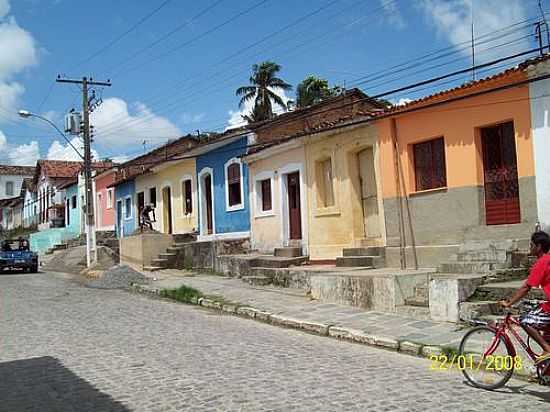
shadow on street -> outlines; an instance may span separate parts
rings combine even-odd
[[[65,367],[55,358],[46,356],[0,363],[0,411],[12,412],[27,411],[114,411],[121,412],[130,411],[124,405],[116,401],[108,395],[100,391]]]

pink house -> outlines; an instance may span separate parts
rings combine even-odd
[[[101,231],[115,231],[115,211],[114,207],[115,203],[114,196],[114,188],[107,188],[115,182],[116,168],[112,168],[96,175],[94,178],[95,208],[95,218],[96,230]]]

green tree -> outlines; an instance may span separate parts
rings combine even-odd
[[[299,108],[310,106],[319,102],[329,97],[339,94],[340,90],[338,87],[330,88],[327,80],[311,75],[303,80],[296,88],[296,106]]]
[[[271,61],[267,61],[252,66],[252,74],[249,80],[251,85],[240,87],[236,90],[236,95],[240,97],[239,107],[243,107],[245,103],[254,100],[254,106],[253,111],[250,116],[242,116],[248,121],[261,121],[273,118],[273,103],[286,111],[287,105],[281,97],[273,91],[279,89],[286,91],[291,90],[292,86],[277,76],[278,72],[281,70],[281,66]]]

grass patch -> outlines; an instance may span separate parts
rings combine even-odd
[[[160,296],[178,301],[180,302],[196,304],[198,303],[198,299],[204,296],[200,291],[191,287],[185,286],[187,285],[183,285],[178,288],[174,289],[164,289],[160,291]]]

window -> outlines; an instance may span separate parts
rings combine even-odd
[[[184,215],[191,215],[193,211],[192,202],[192,181],[189,179],[187,179],[182,182],[183,206]]]
[[[108,189],[107,192],[107,206],[106,204],[107,209],[111,209],[113,206],[113,189]]]
[[[77,197],[75,194],[73,197],[72,195],[71,202],[71,208],[74,209],[77,207]]]
[[[153,208],[156,208],[156,202],[157,204],[156,195],[156,187],[153,187],[149,189],[149,204],[150,202],[153,206]]]
[[[413,145],[414,157],[414,162],[416,185],[416,191],[420,191],[444,187],[446,186],[446,170],[444,144],[444,138],[440,138]]]
[[[102,197],[101,193],[98,193],[97,196],[97,214],[99,215],[101,212],[103,207],[102,202]]]
[[[235,160],[231,160],[230,164],[226,165],[226,181],[227,199],[227,203],[229,208],[233,208],[238,207],[242,205],[241,180],[241,164]]]
[[[137,195],[137,206],[138,216],[141,216],[141,213],[145,205],[145,201],[144,192],[139,192]]]
[[[14,183],[11,181],[7,181],[5,185],[5,188],[6,196],[14,196]]]
[[[271,211],[272,209],[272,204],[271,183],[271,179],[260,180],[261,205],[261,210],[264,211]]]
[[[321,161],[318,161],[316,165],[317,185],[318,191],[319,207],[324,208],[334,206],[335,204],[333,185],[333,181],[332,162],[330,157]]]
[[[70,201],[68,198],[66,201],[66,223],[68,227],[70,224],[70,211],[69,204],[70,206]]]
[[[125,197],[125,217],[126,219],[130,219],[132,216],[132,201],[131,197],[127,197],[126,199]]]

